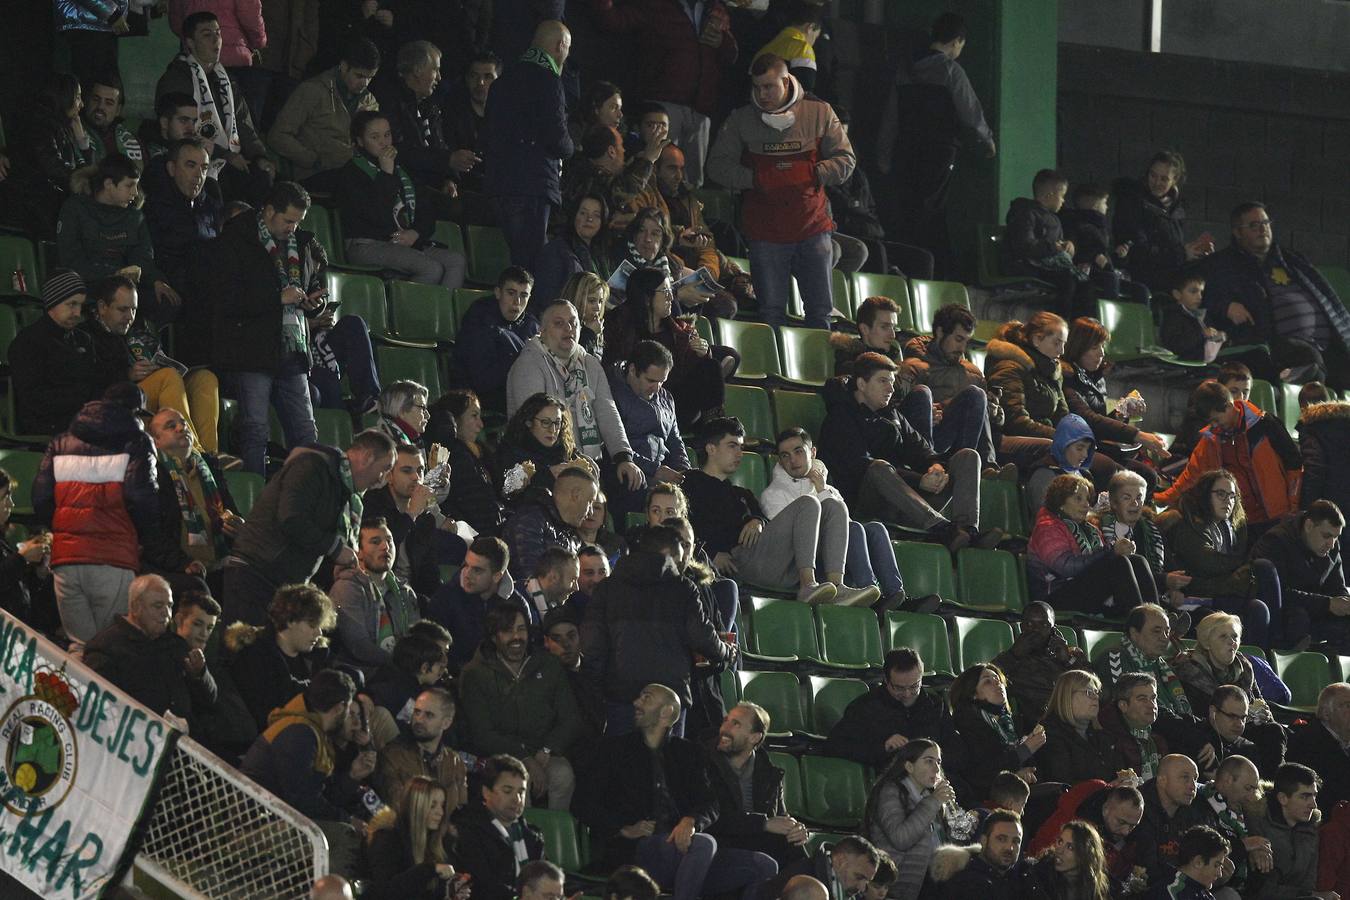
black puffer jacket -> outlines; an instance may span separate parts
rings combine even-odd
[[[1301,508],[1306,508],[1314,499],[1327,499],[1336,503],[1343,511],[1350,508],[1350,466],[1343,465],[1345,448],[1350,446],[1350,403],[1326,403],[1311,405],[1303,410],[1298,426],[1299,445],[1303,460],[1303,479],[1301,485]],[[1350,546],[1349,535],[1342,533],[1342,548]]]
[[[503,523],[503,511],[489,470],[482,456],[475,454],[463,440],[456,439],[447,443],[451,473],[450,493],[442,505],[442,511],[447,515],[466,522],[480,534],[497,535]]]
[[[849,505],[857,504],[866,469],[873,461],[883,460],[892,464],[906,481],[916,487],[921,476],[939,458],[931,446],[893,407],[874,412],[855,399],[850,379],[841,377],[828,381],[823,390],[827,411],[818,442],[820,457],[829,470],[831,483],[837,487]]]
[[[502,529],[502,536],[510,550],[509,572],[518,584],[523,584],[533,573],[534,565],[550,546],[562,546],[575,552],[579,550],[582,542],[575,529],[559,518],[552,493],[541,490],[537,496],[522,504],[505,523]]]
[[[730,660],[734,650],[720,639],[704,612],[696,586],[679,574],[667,556],[640,550],[619,560],[609,578],[597,585],[587,609],[581,633],[583,673],[600,685],[608,702],[632,702],[647,684],[660,683],[674,690],[686,706],[693,701],[689,684],[693,654],[697,653],[716,665]]]
[[[1063,227],[1058,216],[1033,199],[1019,198],[1013,200],[1006,218],[1006,233],[1003,249],[1005,260],[1009,267],[1015,270],[1021,263],[1034,262],[1058,253],[1058,243],[1064,240]]]
[[[1115,202],[1113,229],[1115,241],[1132,244],[1126,260],[1126,267],[1134,280],[1145,284],[1155,293],[1171,290],[1170,279],[1186,261],[1184,234],[1186,215],[1185,205],[1175,187],[1161,202],[1152,195],[1143,181],[1136,179],[1120,179],[1114,184]]]
[[[1089,373],[1081,367],[1066,360],[1061,360],[1064,395],[1070,411],[1084,418],[1092,429],[1094,436],[1100,441],[1113,441],[1121,443],[1133,443],[1139,432],[1138,428],[1107,413],[1107,391],[1104,373]]]

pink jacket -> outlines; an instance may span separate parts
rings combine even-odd
[[[169,0],[169,24],[175,34],[182,37],[182,22],[188,16],[197,12],[213,12],[220,22],[223,43],[220,61],[227,67],[246,67],[252,64],[252,51],[264,49],[268,43],[261,8],[261,0]]]
[[[1102,549],[1090,554],[1083,554],[1068,526],[1061,517],[1042,507],[1038,513],[1028,546],[1027,568],[1029,583],[1034,599],[1040,599],[1056,579],[1072,579],[1093,563],[1110,551],[1102,537]],[[1095,524],[1088,523],[1089,527],[1095,529],[1101,538],[1101,533]]]

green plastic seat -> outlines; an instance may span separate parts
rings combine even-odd
[[[988,662],[1012,645],[1014,637],[1010,623],[1001,620],[956,616],[953,620],[956,636],[959,664],[962,670],[978,663]]]
[[[771,401],[774,411],[777,433],[789,427],[796,426],[803,428],[818,441],[826,412],[823,398],[819,393],[782,390],[773,390],[771,394]]]
[[[867,799],[867,781],[863,766],[854,761],[822,756],[803,756],[800,761],[802,784],[805,800],[807,821],[832,827],[853,828],[860,823]]]
[[[874,296],[883,296],[892,299],[898,307],[896,326],[897,330],[915,330],[915,322],[910,298],[908,281],[902,276],[859,272],[854,272],[851,276],[853,294],[859,307],[865,299]]]
[[[881,638],[876,613],[867,608],[838,606],[823,604],[816,606],[815,611],[821,657],[829,666],[863,670],[881,668],[883,660]]]
[[[330,264],[339,265],[343,262],[344,256],[336,217],[331,210],[317,203],[313,203],[302,220],[301,227],[313,233],[315,238],[325,251]]]
[[[34,480],[38,474],[44,456],[43,452],[15,449],[0,450],[0,467],[6,470],[14,480],[11,496],[14,504],[13,513],[17,515],[29,515],[33,514],[32,497],[32,488]]]
[[[970,299],[965,285],[955,282],[912,279],[909,283],[913,312],[913,317],[915,330],[931,334],[933,316],[939,308],[955,303],[970,310]]]
[[[982,528],[1000,527],[1011,537],[1029,537],[1029,531],[1024,513],[1024,505],[1021,488],[1018,484],[996,479],[982,479],[980,485],[980,524]]]
[[[741,671],[736,674],[740,684],[740,695],[742,700],[758,703],[768,711],[771,717],[770,736],[778,737],[807,732],[808,720],[799,682],[793,673],[782,671]]]
[[[13,293],[12,280],[17,269],[22,268],[26,285],[26,294],[30,296],[40,296],[41,289],[37,251],[32,241],[20,235],[0,235],[0,276],[3,280],[0,290],[6,293]]]
[[[1252,378],[1249,401],[1265,412],[1277,415],[1279,414],[1279,405],[1277,399],[1277,392],[1275,386],[1271,383],[1262,379]]]
[[[736,211],[736,195],[729,190],[704,186],[694,190],[693,194],[703,205],[703,216],[705,221],[731,225],[735,223]]]
[[[834,310],[838,317],[851,322],[854,318],[857,306],[848,274],[838,269],[832,269],[832,300]]]
[[[443,286],[416,283],[407,281],[391,281],[388,287],[389,304],[393,315],[393,325],[399,338],[411,341],[444,343],[453,341],[457,335],[459,321],[455,318],[451,291]]]
[[[0,364],[8,366],[8,351],[10,346],[21,327],[18,318],[18,312],[14,306],[7,304],[0,304]]]
[[[977,284],[981,287],[993,289],[1002,287],[1053,291],[1053,287],[1046,282],[1031,276],[1005,275],[1002,271],[1001,248],[1004,237],[1004,227],[1000,225],[978,225],[977,230]]]
[[[816,626],[810,606],[795,600],[751,596],[750,604],[753,634],[748,641],[742,636],[748,658],[758,657],[776,662],[793,662],[805,659],[819,659],[821,655],[819,647]]]
[[[1098,301],[1098,319],[1112,334],[1107,349],[1108,358],[1114,361],[1141,359],[1151,359],[1172,365],[1190,367],[1203,367],[1205,362],[1182,360],[1160,345],[1156,335],[1151,309],[1146,304],[1102,299]]]
[[[465,249],[463,234],[458,224],[451,221],[437,220],[433,234],[433,239],[446,245],[448,249],[463,253]]]
[[[560,867],[566,872],[580,872],[589,862],[586,845],[581,836],[585,829],[567,810],[555,810],[531,806],[524,811],[525,821],[540,830],[543,838],[546,858]]]
[[[775,435],[773,414],[768,393],[763,388],[751,385],[726,385],[724,407],[726,415],[738,418],[745,429],[746,444],[773,444]]]
[[[1017,558],[1012,554],[1002,550],[971,548],[961,549],[956,558],[957,590],[957,602],[964,608],[988,612],[1022,612],[1026,597],[1022,594]]]
[[[485,296],[492,295],[477,288],[460,288],[452,291],[451,302],[456,334],[457,334],[469,309],[476,301]]]
[[[935,594],[944,600],[951,601],[957,599],[952,572],[951,556],[943,545],[910,541],[894,541],[893,546],[896,560],[907,594],[912,597],[922,597]]]
[[[338,409],[327,409],[319,408],[313,410],[317,431],[318,439],[320,443],[346,450],[352,443],[353,433],[351,416],[346,410]]]
[[[767,465],[763,457],[753,452],[747,452],[744,456],[741,466],[728,478],[732,483],[745,488],[758,497],[768,485]]]
[[[797,817],[804,816],[806,812],[802,788],[800,766],[797,757],[790,754],[776,751],[769,751],[769,760],[784,772],[784,801],[788,814]]]
[[[741,362],[735,377],[739,380],[760,380],[780,377],[782,373],[774,332],[770,326],[762,323],[723,319],[719,323],[718,330],[721,343],[738,351],[741,356]]]
[[[1056,628],[1064,638],[1069,647],[1078,647],[1080,643],[1079,637],[1077,632],[1073,627],[1062,625],[1057,625]]]
[[[740,686],[734,669],[726,668],[719,674],[719,682],[724,704],[729,709],[740,701]]]
[[[436,353],[433,349],[414,347],[379,345],[375,349],[377,367],[382,383],[388,383],[397,380],[411,380],[427,387],[429,396],[439,397],[442,393]]]
[[[830,345],[831,332],[822,329],[782,326],[778,330],[784,379],[796,384],[815,387],[823,386],[825,381],[834,375],[834,352]]]
[[[704,340],[711,345],[720,343],[716,338],[713,329],[712,320],[700,315],[696,317],[694,322],[696,333]]]
[[[466,228],[467,260],[467,280],[472,283],[484,285],[495,285],[502,270],[510,265],[510,251],[502,230],[495,227],[469,224]]]
[[[925,664],[925,675],[939,674],[954,675],[946,622],[942,617],[932,614],[892,611],[887,613],[886,630],[887,651],[908,646],[918,651]]]
[[[1121,644],[1124,638],[1123,632],[1111,630],[1105,630],[1083,629],[1081,646],[1091,662],[1095,662],[1103,655]]]
[[[1330,662],[1324,654],[1313,652],[1289,654],[1274,652],[1272,662],[1274,670],[1290,689],[1292,697],[1289,706],[1309,713],[1316,710],[1318,696],[1322,688],[1334,681]]]
[[[330,295],[339,305],[338,315],[354,315],[364,320],[372,336],[387,336],[391,330],[389,320],[385,285],[381,279],[372,275],[340,272],[330,269],[327,274]]]
[[[264,489],[266,482],[263,476],[255,473],[238,470],[231,470],[224,473],[227,485],[241,516],[248,517],[254,504]]]
[[[1344,305],[1350,310],[1350,270],[1343,266],[1333,265],[1325,265],[1316,267],[1323,276]]]
[[[827,735],[834,726],[842,717],[847,706],[859,696],[869,691],[868,684],[860,679],[850,678],[836,678],[813,675],[809,677],[809,685],[811,693],[812,727],[813,732],[820,735]]]

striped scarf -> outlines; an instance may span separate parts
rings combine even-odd
[[[1103,548],[1101,533],[1090,522],[1077,523],[1061,515],[1061,519],[1066,525],[1070,533],[1074,538],[1080,553],[1085,555],[1093,553]]]
[[[340,458],[339,469],[340,479],[349,493],[348,502],[345,511],[344,532],[345,542],[355,553],[359,548],[360,524],[363,518],[364,509],[362,496],[355,488],[350,462],[344,453]]]
[[[163,453],[159,454],[160,462],[168,472],[176,495],[189,545],[196,547],[213,543],[216,559],[224,559],[229,553],[222,524],[225,508],[219,488],[203,456],[193,449],[183,462]],[[189,468],[195,473],[199,482],[205,505],[205,513],[197,506],[189,485]]]
[[[1160,707],[1181,715],[1190,715],[1192,710],[1183,685],[1173,668],[1163,656],[1151,661],[1145,658],[1141,651],[1127,638],[1120,645],[1122,652],[1128,660],[1124,672],[1141,672],[1151,674],[1155,677],[1158,687],[1158,696]]]
[[[287,288],[294,287],[305,290],[298,240],[293,232],[287,239],[284,249],[267,228],[263,212],[258,212],[257,219],[259,240],[274,264],[280,289],[284,292]],[[306,320],[300,304],[284,304],[282,316],[282,331],[283,353],[297,353],[308,354],[308,337]]]
[[[983,719],[998,733],[1005,744],[1014,745],[1019,741],[1013,718],[1010,711],[1007,707],[997,707],[991,704],[977,701],[977,706]]]

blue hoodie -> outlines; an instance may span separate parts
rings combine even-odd
[[[1090,466],[1095,453],[1096,441],[1091,428],[1083,417],[1075,414],[1067,414],[1061,418],[1056,427],[1050,450],[1051,454],[1057,465],[1067,473],[1075,474],[1086,473]],[[1091,442],[1088,453],[1081,466],[1076,468],[1068,466],[1064,453],[1069,444],[1085,439]]]

